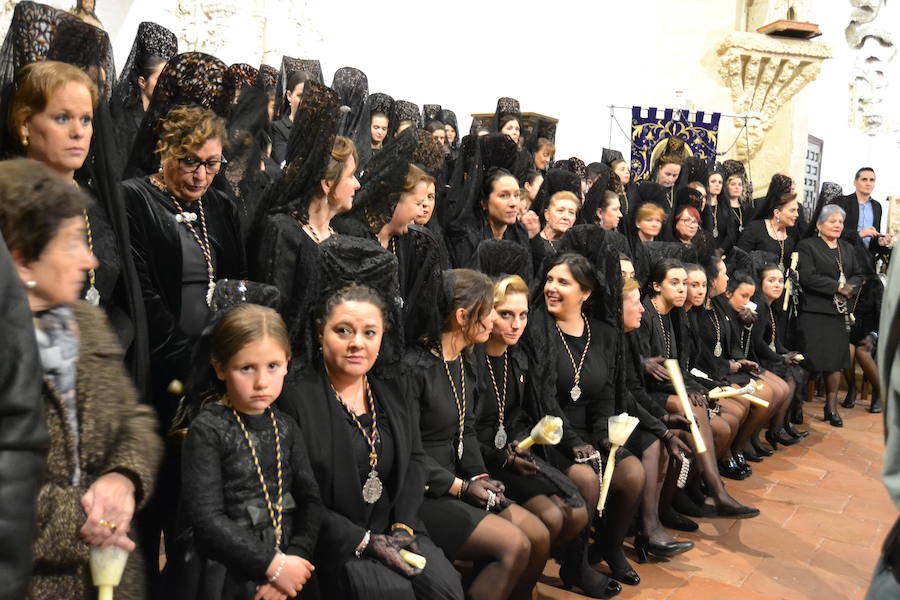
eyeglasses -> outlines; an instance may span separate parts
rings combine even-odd
[[[680,221],[679,222],[685,225],[692,226],[699,225],[698,221],[692,218],[682,218],[678,220]]]
[[[220,171],[223,164],[227,164],[227,160],[223,158],[204,161],[201,161],[195,158],[188,157],[178,159],[179,165],[184,173],[197,173],[200,167],[203,166],[208,174],[216,174]]]

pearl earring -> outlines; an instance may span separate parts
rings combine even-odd
[[[34,280],[30,280],[26,282],[26,288],[31,289],[35,289],[37,286],[37,282]]]
[[[23,148],[27,148],[29,144],[29,140],[28,136],[23,136],[22,140],[21,144],[22,143]]]

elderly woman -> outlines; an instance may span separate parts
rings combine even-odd
[[[245,259],[233,206],[225,196],[209,186],[224,164],[222,145],[225,135],[224,123],[211,111],[195,106],[174,108],[160,122],[160,142],[157,149],[162,169],[156,174],[123,182],[123,191],[130,218],[132,253],[139,274],[149,330],[151,362],[151,400],[164,431],[169,429],[178,401],[168,390],[174,380],[185,382],[190,368],[191,348],[202,331],[209,313],[212,294],[217,279],[246,279]],[[161,523],[173,528],[174,510],[177,499],[177,457],[168,455],[160,479],[158,493],[143,520],[142,533],[149,554],[152,545],[158,545]],[[148,567],[152,579],[157,574],[158,566],[149,560]]]
[[[823,373],[826,387],[825,421],[836,427],[843,427],[843,422],[837,411],[837,397],[841,372],[849,367],[849,332],[852,319],[852,299],[856,293],[860,278],[855,251],[847,241],[840,239],[844,224],[845,211],[837,205],[830,204],[823,207],[816,222],[818,236],[804,239],[796,246],[799,255],[798,269],[802,293],[798,328],[803,337],[802,350],[805,358],[804,366],[807,370]]]
[[[37,528],[29,598],[93,598],[94,594],[88,567],[89,547],[116,545],[130,552],[137,549],[128,535],[134,511],[150,496],[161,447],[152,410],[138,403],[136,391],[123,366],[123,352],[101,311],[78,298],[87,273],[98,265],[88,246],[83,213],[90,199],[34,161],[16,160],[0,164],[0,225],[33,314],[44,377],[43,394],[49,438],[48,470],[37,500]],[[143,598],[140,560],[131,559],[118,598]]]

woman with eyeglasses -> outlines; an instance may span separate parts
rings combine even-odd
[[[215,283],[218,279],[246,277],[245,256],[233,207],[224,195],[210,187],[215,175],[224,167],[223,146],[225,131],[223,121],[209,110],[194,106],[174,108],[160,123],[160,142],[157,149],[161,163],[160,171],[147,177],[134,178],[123,183],[123,193],[129,216],[133,256],[139,276],[147,314],[150,341],[153,401],[163,424],[171,422],[176,403],[166,391],[173,380],[185,381],[193,342],[198,338],[205,324]]]

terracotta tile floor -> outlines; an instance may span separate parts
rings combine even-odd
[[[669,560],[643,565],[635,564],[628,540],[626,553],[643,580],[639,587],[623,586],[622,599],[672,600],[863,599],[884,538],[898,514],[880,480],[883,434],[882,415],[870,415],[863,400],[852,410],[841,409],[845,428],[833,428],[822,421],[822,400],[807,403],[805,423],[797,427],[812,432],[804,441],[753,465],[754,476],[741,482],[726,480],[728,489],[738,500],[758,507],[763,513],[755,519],[737,521],[702,519],[699,531],[679,537],[696,542],[694,550]],[[538,589],[538,598],[572,600],[586,597],[558,589],[557,565],[549,563]]]

